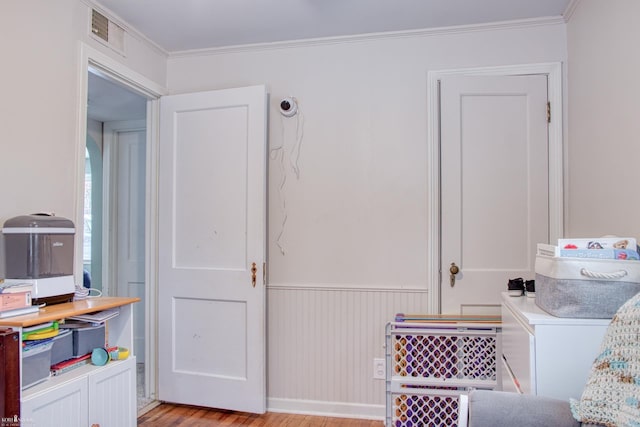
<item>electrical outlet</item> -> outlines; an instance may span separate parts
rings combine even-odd
[[[376,379],[385,379],[385,359],[379,358],[374,358],[373,361],[373,378]]]

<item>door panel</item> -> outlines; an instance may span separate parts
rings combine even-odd
[[[248,105],[237,107],[217,108],[195,111],[178,112],[175,117],[176,139],[180,144],[177,150],[176,167],[173,184],[175,188],[175,268],[207,268],[244,269],[247,264],[246,217],[247,181],[247,129]],[[194,189],[202,189],[194,194]]]
[[[248,325],[246,312],[247,306],[244,302],[209,299],[175,298],[174,305],[175,319],[180,319],[175,325],[176,352],[175,357],[175,370],[187,373],[199,373],[224,379],[237,379],[246,380],[248,372],[245,359],[236,356],[240,354],[246,354]],[[204,347],[217,348],[223,347],[224,351],[215,351],[207,353],[193,354],[188,351],[195,336],[201,342],[197,344]],[[238,326],[230,329],[227,324],[233,324]],[[221,347],[218,340],[223,343]]]
[[[266,410],[265,337],[265,291],[261,274],[265,258],[266,178],[266,94],[264,86],[170,96],[161,99],[159,208],[159,400],[259,413]]]
[[[441,187],[442,209],[441,217],[442,255],[441,309],[443,313],[483,314],[492,313],[499,314],[500,292],[505,291],[508,279],[518,277],[533,279],[536,244],[549,242],[548,166],[548,135],[546,114],[547,96],[546,75],[526,76],[475,77],[455,76],[444,78],[441,83]],[[449,270],[452,262],[460,268],[452,287]]]

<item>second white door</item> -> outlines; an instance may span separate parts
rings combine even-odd
[[[547,87],[547,78],[544,74],[523,76],[454,76],[443,78],[441,82],[441,296],[441,312],[453,314],[499,314],[500,293],[507,290],[507,281],[512,278],[534,279],[535,245],[549,241],[549,209]],[[452,276],[451,267],[460,271]]]

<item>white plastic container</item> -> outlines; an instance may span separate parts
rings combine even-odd
[[[49,341],[28,347],[22,350],[22,390],[35,385],[49,378],[50,374],[51,359],[52,341]]]
[[[536,258],[535,269],[535,302],[540,308],[557,317],[578,318],[612,318],[621,305],[640,291],[640,261],[556,257],[539,254]]]

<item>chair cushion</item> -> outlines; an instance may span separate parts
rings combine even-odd
[[[469,393],[469,427],[538,427],[542,426],[567,427],[577,427],[581,425],[573,418],[567,401],[545,397],[498,391],[474,390]]]
[[[575,418],[585,423],[602,424],[608,426],[640,426],[640,292],[620,307],[610,323],[600,348],[600,352],[593,364],[583,393],[579,401],[574,399],[570,401],[571,410]]]

